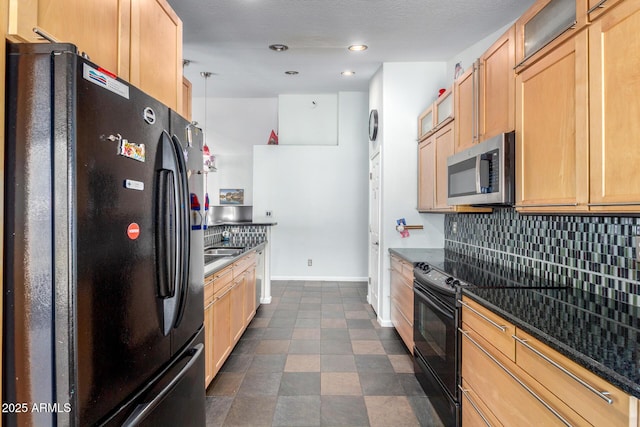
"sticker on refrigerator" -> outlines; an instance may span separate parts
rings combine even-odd
[[[118,155],[133,159],[141,162],[145,162],[145,145],[131,142],[126,139],[121,139],[118,148]]]
[[[108,74],[107,73],[94,68],[85,63],[83,66],[83,77],[90,82],[102,87],[127,99],[129,99],[129,87]]]
[[[125,188],[133,190],[142,191],[144,190],[144,184],[143,182],[127,179],[126,179],[124,183]]]
[[[139,237],[140,233],[140,228],[138,224],[134,222],[134,223],[129,224],[127,228],[127,235],[131,240],[135,240]]]

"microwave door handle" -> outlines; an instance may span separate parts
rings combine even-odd
[[[477,194],[481,194],[481,173],[480,169],[481,161],[481,155],[477,155],[476,158],[475,171],[475,175],[476,183],[475,181],[476,187],[476,192]]]

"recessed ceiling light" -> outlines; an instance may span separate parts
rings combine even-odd
[[[298,75],[299,73],[300,72],[293,70],[289,70],[291,71],[285,71],[285,74],[290,75]]]
[[[273,50],[274,51],[280,52],[288,50],[288,46],[283,44],[271,44],[273,45],[269,45],[269,49]]]
[[[346,70],[346,71],[341,72],[341,75],[346,76],[354,76],[355,74],[355,72],[350,70]]]
[[[353,51],[363,51],[369,48],[368,47],[367,45],[352,45],[348,47],[348,50]]]

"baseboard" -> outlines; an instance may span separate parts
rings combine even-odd
[[[381,327],[392,327],[394,326],[392,322],[389,320],[383,320],[378,317],[377,320]]]
[[[271,281],[319,281],[342,282],[367,282],[369,277],[356,277],[326,276],[271,276]]]
[[[261,304],[270,304],[272,301],[272,297],[270,296],[267,298],[261,298],[260,301]]]

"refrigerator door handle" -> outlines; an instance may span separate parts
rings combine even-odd
[[[176,198],[174,192],[174,175],[173,171],[165,169],[161,169],[158,174],[158,187],[156,215],[156,246],[157,258],[162,261],[157,263],[158,297],[165,299],[175,296],[176,256],[176,247],[177,243],[175,234],[176,226],[175,208]]]
[[[182,319],[186,305],[186,301],[188,293],[189,283],[190,249],[190,222],[189,209],[190,205],[187,172],[187,168],[180,140],[174,135],[171,139],[174,150],[179,180],[178,184],[179,192],[180,223],[179,228],[180,242],[179,267],[180,269],[178,278],[179,282],[178,309],[175,321],[173,327],[178,327]]]
[[[131,427],[139,425],[164,399],[176,386],[185,376],[196,362],[203,352],[204,347],[202,343],[199,343],[184,353],[186,357],[187,355],[190,359],[161,391],[156,394],[149,402],[139,404],[122,425],[126,427]]]

